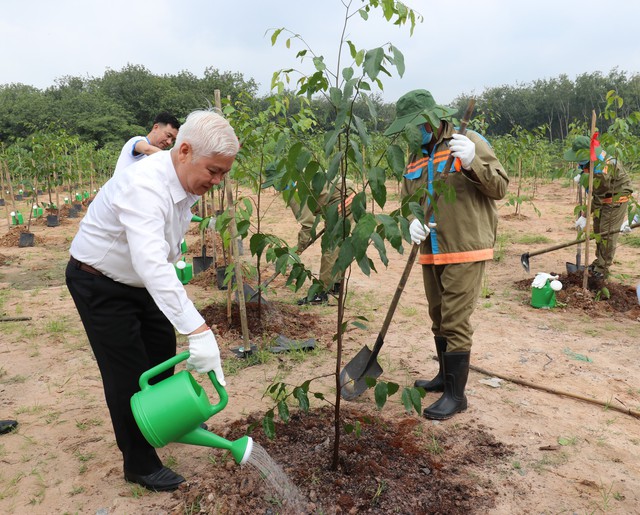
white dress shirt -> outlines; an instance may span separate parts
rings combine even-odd
[[[132,164],[138,162],[148,156],[145,154],[134,154],[136,144],[140,141],[145,141],[149,143],[148,137],[142,136],[135,136],[126,142],[122,149],[114,170],[114,174]]]
[[[172,264],[181,257],[180,244],[189,226],[192,214],[190,208],[201,197],[186,192],[180,183],[171,159],[170,151],[160,151],[122,170],[111,178],[100,190],[90,205],[71,244],[70,253],[74,258],[95,268],[111,279],[130,286],[146,288],[160,309],[181,334],[188,334],[205,322],[187,295]]]

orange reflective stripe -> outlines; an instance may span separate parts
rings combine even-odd
[[[614,202],[619,203],[624,203],[629,201],[631,197],[627,196],[621,196]],[[605,198],[600,201],[604,204],[609,204],[613,203],[613,201],[614,197],[608,197],[610,198]]]
[[[419,263],[423,265],[440,265],[453,264],[484,261],[493,259],[494,252],[492,248],[488,249],[484,249],[471,251],[456,252],[440,254],[420,254],[419,259]]]
[[[354,192],[345,199],[345,208],[348,208],[351,204],[356,194],[355,192]],[[338,213],[340,213],[342,209],[342,205],[341,202],[338,206]]]
[[[410,173],[428,164],[429,158],[425,157],[411,163],[407,166],[407,173]]]

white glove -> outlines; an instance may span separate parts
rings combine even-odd
[[[418,245],[422,243],[426,239],[428,234],[430,233],[430,229],[417,219],[414,219],[411,223],[409,229],[411,240],[414,244]]]
[[[576,221],[575,224],[575,228],[577,229],[584,230],[586,226],[587,221],[585,217],[584,216],[580,216]]]
[[[449,144],[449,148],[453,156],[460,159],[463,168],[470,169],[473,160],[475,156],[475,144],[466,136],[459,134],[453,134],[452,139]]]
[[[557,280],[559,276],[554,276],[547,273],[540,272],[536,274],[536,275],[532,283],[532,287],[539,288],[543,288],[546,284],[547,280]]]
[[[188,336],[190,356],[187,361],[187,368],[194,369],[200,373],[207,373],[213,370],[219,382],[222,386],[226,385],[221,363],[220,352],[214,335],[212,331],[209,329],[204,332]]]
[[[620,233],[630,233],[631,231],[632,230],[628,221],[624,221],[620,229]]]
[[[581,174],[577,174],[574,178],[574,182],[579,183],[580,183],[581,178]]]

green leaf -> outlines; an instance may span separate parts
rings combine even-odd
[[[273,410],[269,410],[265,415],[262,422],[262,427],[265,434],[269,439],[275,438],[275,432],[274,415]]]
[[[384,235],[394,248],[402,247],[402,235],[398,227],[396,220],[392,217],[388,215],[384,214],[375,215],[378,222],[382,224],[384,231]]]
[[[389,261],[386,252],[386,248],[384,244],[384,241],[376,231],[371,235],[371,239],[375,247],[378,251],[380,259],[384,266],[388,266]]]
[[[384,50],[379,47],[374,49],[373,49],[366,52],[364,60],[364,72],[373,80],[375,80],[382,69],[382,61],[384,57]]]
[[[388,382],[387,384],[388,388],[388,395],[390,396],[395,394],[399,389],[399,385],[396,383],[392,382]]]
[[[342,90],[338,88],[332,87],[331,87],[329,91],[329,95],[331,102],[335,107],[339,107],[341,105],[342,101]]]
[[[386,158],[387,162],[393,173],[398,179],[403,175],[406,167],[405,160],[405,154],[399,145],[393,144],[387,148],[386,154]]]
[[[351,58],[355,58],[356,54],[357,54],[357,50],[354,44],[349,40],[345,41],[349,47],[350,51],[350,54]],[[353,74],[353,69],[351,68],[345,68],[343,71],[343,76],[345,80],[349,80]],[[345,70],[351,70],[351,76],[347,77],[345,75]]]
[[[302,387],[296,387],[293,391],[293,395],[298,402],[300,408],[305,412],[309,412],[309,401],[307,393]]]
[[[277,406],[278,408],[278,413],[279,417],[283,422],[288,423],[290,419],[290,416],[288,406],[286,402],[284,401],[280,401]]]
[[[353,232],[352,239],[356,260],[360,261],[365,256],[371,234],[374,233],[377,223],[375,216],[371,213],[367,213],[359,220]]]
[[[388,386],[386,382],[379,382],[376,386],[374,390],[374,395],[376,406],[380,409],[385,405],[387,400],[388,394]]]
[[[334,148],[341,131],[341,127],[337,126],[335,130],[327,132],[325,136],[325,140],[324,151],[327,158],[333,154]]]
[[[322,72],[327,69],[326,68],[326,64],[324,63],[324,59],[322,56],[318,56],[313,58],[313,62],[315,67],[317,71]]]
[[[354,257],[354,251],[353,247],[351,243],[351,239],[346,239],[348,240],[343,241],[339,252],[338,258],[332,270],[336,272],[339,271],[343,272],[352,264]]]
[[[368,174],[368,180],[369,180],[373,198],[380,207],[384,207],[386,200],[386,187],[385,185],[386,177],[384,169],[376,166],[369,169]]]
[[[353,119],[359,136],[365,146],[370,146],[371,140],[367,131],[366,126],[363,120],[354,114]]]
[[[395,64],[398,71],[398,76],[399,74],[401,78],[404,74],[404,55],[401,54],[403,53],[391,44],[391,52],[393,55],[393,64]]]
[[[285,29],[281,28],[274,30],[274,31],[271,37],[271,42],[272,46],[274,46],[280,33]]]

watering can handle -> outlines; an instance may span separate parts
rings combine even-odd
[[[142,391],[150,388],[149,381],[154,377],[173,367],[179,363],[188,359],[190,355],[189,351],[185,351],[169,359],[144,372],[140,377],[139,384]],[[213,406],[211,416],[212,416],[226,407],[228,400],[228,395],[224,387],[219,382],[213,371],[209,371],[208,375],[220,399],[219,403]]]

